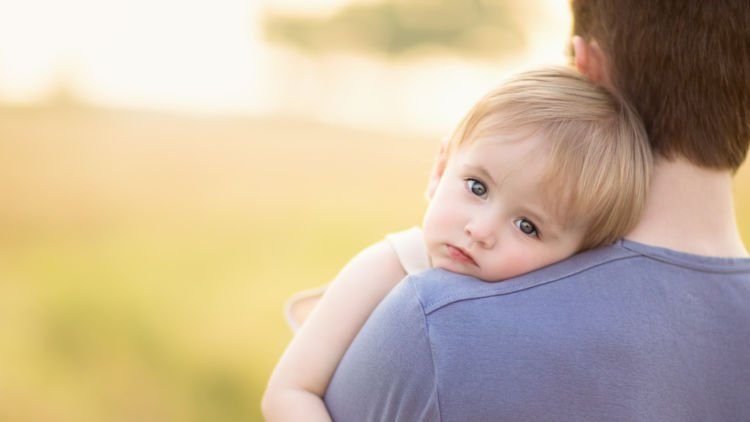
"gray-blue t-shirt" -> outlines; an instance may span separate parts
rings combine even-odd
[[[325,396],[326,406],[335,421],[425,421],[557,420],[750,421],[750,259],[713,258],[686,254],[624,240],[610,246],[587,252],[529,274],[493,284],[438,269],[407,277],[382,301],[353,342],[337,368]]]

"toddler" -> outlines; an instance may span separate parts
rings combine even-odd
[[[441,268],[494,283],[550,265],[585,250],[612,243],[626,233],[637,220],[644,205],[651,166],[651,155],[643,125],[630,107],[573,70],[554,67],[519,73],[477,102],[442,147],[433,168],[427,192],[429,203],[421,228],[390,235],[359,253],[338,273],[291,342],[274,371],[263,399],[263,412],[268,420],[330,420],[322,398],[335,368],[359,329],[382,298],[407,274],[430,268]],[[298,308],[317,302],[317,295],[309,295],[297,302]]]

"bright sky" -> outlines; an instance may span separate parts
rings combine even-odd
[[[320,14],[332,13],[348,0],[0,0],[0,101],[25,103],[43,100],[63,82],[78,97],[90,103],[119,107],[138,107],[213,113],[288,113],[346,124],[434,131],[436,121],[455,121],[455,116],[499,78],[517,66],[467,62],[452,58],[437,58],[419,62],[385,63],[363,56],[308,57],[290,50],[267,45],[260,40],[259,14],[265,8]],[[528,25],[531,47],[525,56],[516,58],[516,63],[560,63],[569,26],[567,0],[538,0],[545,6],[529,19],[534,21]],[[444,83],[457,79],[464,81],[460,85]]]
[[[33,101],[43,96],[63,78],[71,85],[76,94],[96,103],[173,107],[187,106],[207,109],[232,109],[257,106],[256,90],[261,81],[258,71],[257,14],[260,4],[245,0],[60,0],[0,0],[0,97],[13,101]]]

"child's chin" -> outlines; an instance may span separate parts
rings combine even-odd
[[[512,277],[502,274],[492,275],[482,274],[475,268],[471,269],[449,260],[448,262],[441,262],[436,264],[434,268],[439,268],[453,272],[458,274],[470,276],[482,281],[490,283],[499,282]]]
[[[480,278],[478,274],[465,266],[455,262],[451,260],[447,260],[435,263],[435,268],[439,268],[459,274],[471,276],[476,278]]]

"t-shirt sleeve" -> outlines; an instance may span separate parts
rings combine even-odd
[[[333,376],[325,395],[326,406],[334,421],[436,421],[440,419],[433,361],[424,312],[413,284],[408,276],[393,289],[372,314],[345,354]]]
[[[424,241],[422,230],[416,226],[410,229],[386,235],[386,239],[393,248],[405,272],[410,275],[418,273],[431,268],[430,259]]]

